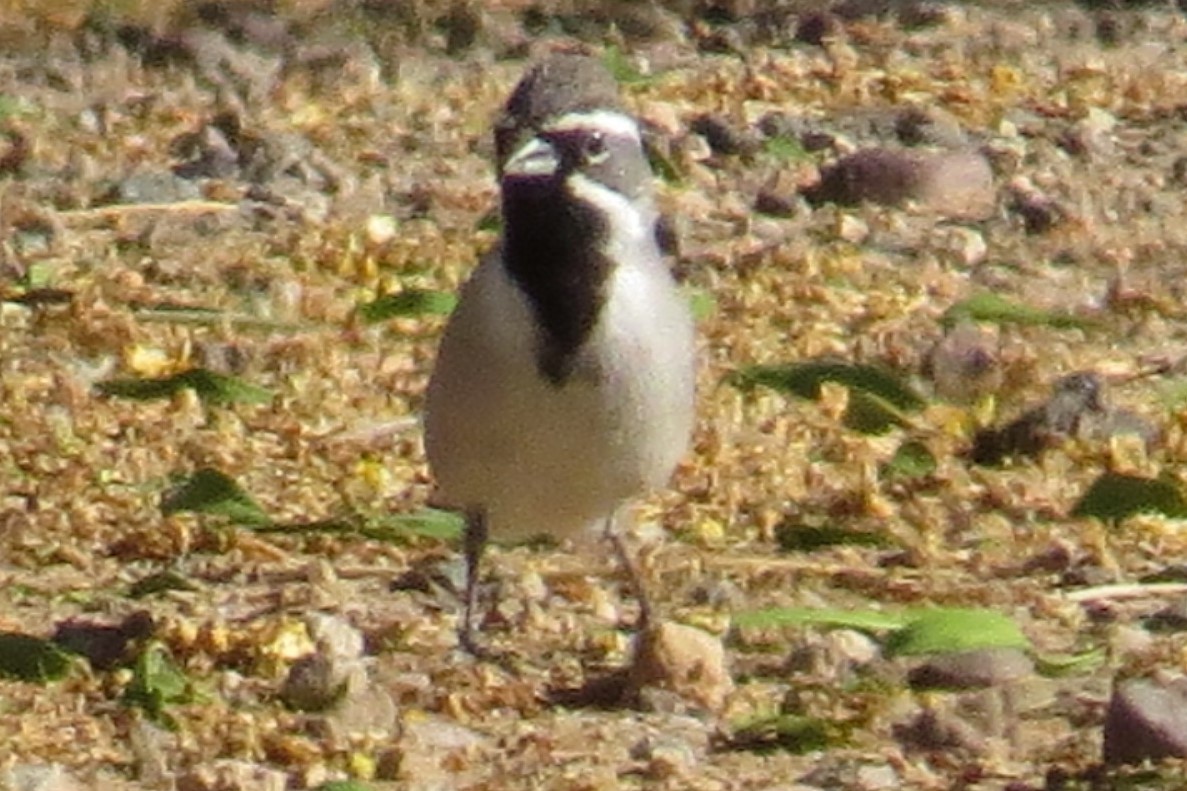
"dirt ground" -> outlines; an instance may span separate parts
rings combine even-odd
[[[1104,713],[1114,679],[1185,670],[1184,622],[1150,617],[1181,605],[1183,522],[1157,513],[1109,523],[1071,511],[1104,470],[1184,482],[1187,247],[1187,20],[1165,5],[844,3],[825,11],[778,3],[208,3],[0,3],[0,631],[44,638],[77,634],[84,654],[57,680],[0,680],[0,782],[15,788],[306,788],[353,777],[371,788],[454,789],[1010,789],[1126,787],[1100,770]],[[720,712],[661,696],[630,708],[565,696],[627,662],[636,604],[606,558],[547,547],[497,547],[490,555],[488,636],[522,658],[517,672],[471,660],[456,649],[458,543],[409,527],[432,491],[417,422],[447,299],[498,235],[490,121],[532,57],[561,46],[603,54],[650,133],[662,205],[679,233],[675,269],[698,305],[701,355],[697,436],[671,487],[638,504],[645,565],[665,618],[703,628],[724,642],[735,689]],[[738,614],[788,606],[895,612],[925,604],[977,608],[1009,616],[1041,657],[1098,655],[1101,661],[1063,674],[1038,668],[972,693],[911,690],[906,665],[865,630],[737,626]],[[1047,398],[1060,376],[1093,370],[1143,433],[1055,431],[1040,451],[988,466],[969,457],[977,428],[1005,423]],[[815,359],[879,366],[927,402],[885,433],[860,433],[846,419],[854,391],[830,382],[815,399],[729,383],[736,371]],[[870,146],[973,165],[974,177],[937,168],[847,204],[852,185],[813,189],[832,162]],[[294,668],[336,636],[363,645],[349,692],[326,712],[293,703]],[[199,470],[219,470],[252,497],[268,524],[175,507],[180,485]],[[1044,312],[1027,321],[947,322],[949,309],[986,292]],[[164,378],[197,368],[233,379],[137,398],[107,383]],[[143,694],[145,656],[167,656],[184,677],[179,690]],[[935,461],[925,474],[898,477],[888,465],[908,442]],[[428,296],[377,321],[367,305],[399,292]],[[811,724],[815,740],[787,736],[778,717]],[[1148,774],[1145,787],[1174,787],[1174,766]],[[816,549],[795,541],[806,533],[835,536]],[[59,785],[17,786],[40,771]]]

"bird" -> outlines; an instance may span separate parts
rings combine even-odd
[[[590,56],[554,53],[526,71],[505,106],[495,130],[502,236],[465,282],[441,339],[424,401],[425,450],[438,489],[434,501],[464,515],[465,586],[458,634],[460,646],[478,658],[492,654],[479,639],[476,614],[481,561],[489,538],[516,539],[544,535],[585,545],[600,533],[610,541],[640,604],[638,627],[642,632],[652,620],[650,596],[623,538],[618,519],[625,503],[667,483],[689,445],[694,423],[696,356],[693,317],[658,247],[651,171],[637,121],[623,109],[614,81],[600,61]]]

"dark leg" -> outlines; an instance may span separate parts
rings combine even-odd
[[[647,631],[651,624],[653,613],[653,608],[642,573],[628,547],[625,539],[616,526],[614,513],[605,521],[605,537],[611,542],[618,560],[627,577],[640,606],[640,615],[636,630],[641,633]]]
[[[483,511],[477,510],[467,513],[464,537],[464,553],[466,565],[466,580],[464,593],[463,610],[458,636],[461,647],[475,657],[484,658],[489,655],[489,650],[479,642],[475,622],[481,561],[488,538],[488,526]]]

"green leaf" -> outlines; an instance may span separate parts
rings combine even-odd
[[[847,427],[860,433],[871,435],[880,435],[896,427],[903,427],[909,425],[909,418],[901,411],[888,401],[874,394],[861,390],[851,390],[842,422]]]
[[[917,440],[909,440],[900,445],[893,458],[882,467],[882,475],[889,480],[913,480],[927,477],[935,473],[937,466],[937,460],[925,444]]]
[[[405,543],[414,539],[433,539],[445,542],[460,539],[464,528],[464,520],[460,515],[447,511],[430,508],[407,514],[394,514],[367,518],[356,516],[299,524],[270,524],[257,528],[257,532],[295,534],[333,534],[356,535],[368,539],[393,543]]]
[[[53,642],[22,633],[2,631],[0,635],[0,677],[29,682],[44,683],[62,678],[70,668],[71,662],[69,655],[63,651]]]
[[[778,750],[798,754],[824,749],[842,741],[841,728],[820,718],[799,715],[781,714],[756,719],[737,727],[728,742],[729,749],[765,753]]]
[[[795,162],[808,159],[810,156],[799,140],[792,136],[780,135],[766,139],[763,148],[766,153],[778,159],[788,162]]]
[[[991,610],[956,608],[937,608],[918,612],[904,628],[892,634],[886,644],[887,656],[906,656],[963,652],[987,648],[1030,648],[1030,643],[1012,619]]]
[[[991,292],[981,292],[950,307],[943,316],[942,323],[946,326],[953,326],[963,321],[969,321],[999,324],[1014,324],[1032,326],[1047,326],[1055,328],[1087,328],[1095,326],[1097,322],[1070,314],[1036,308],[1012,301]]]
[[[679,163],[667,152],[662,150],[660,146],[648,144],[645,139],[645,153],[652,171],[665,183],[677,185],[683,182],[683,176]]]
[[[212,468],[202,468],[165,495],[162,501],[162,512],[166,515],[181,512],[192,512],[223,516],[234,523],[252,526],[269,525],[272,521],[257,502],[231,478],[220,471]]]
[[[653,77],[642,73],[634,64],[630,58],[619,46],[609,46],[604,50],[603,61],[607,69],[618,83],[622,85],[639,84],[644,84],[654,79]]]
[[[317,786],[313,791],[371,791],[370,787],[356,781],[349,780],[343,781],[330,781]]]
[[[30,100],[17,96],[5,93],[0,93],[0,120],[4,120],[8,118],[23,115],[29,115],[33,113],[34,106]]]
[[[476,230],[498,233],[502,228],[503,223],[501,213],[493,208],[481,217],[475,227]]]
[[[1158,392],[1161,400],[1166,408],[1175,412],[1187,404],[1187,378],[1178,377],[1164,381],[1158,385]]]
[[[1058,655],[1039,655],[1035,657],[1036,668],[1038,673],[1046,677],[1062,677],[1087,674],[1103,666],[1107,658],[1107,653],[1104,649],[1095,648],[1078,654]]]
[[[1076,517],[1094,517],[1109,521],[1118,521],[1139,513],[1156,513],[1175,518],[1187,517],[1187,500],[1177,485],[1169,480],[1155,479],[1113,472],[1105,472],[1096,479],[1072,509],[1071,516]]]
[[[819,398],[823,383],[831,381],[847,387],[852,391],[860,391],[877,397],[893,408],[904,412],[917,411],[926,405],[925,399],[899,380],[896,376],[878,367],[830,361],[811,361],[813,362],[775,365],[755,365],[735,371],[727,376],[727,381],[743,391],[748,391],[757,386],[763,386],[804,398],[813,399]]]
[[[224,375],[200,368],[195,368],[168,377],[158,378],[121,378],[98,383],[96,387],[102,395],[130,398],[137,400],[149,400],[169,398],[186,389],[193,389],[202,401],[210,404],[223,405],[238,403],[269,403],[274,396],[270,391],[248,383],[236,377]]]
[[[701,289],[685,288],[685,296],[689,301],[692,314],[695,320],[700,321],[706,320],[716,312],[717,306],[716,298],[711,292]]]
[[[902,629],[910,622],[908,616],[867,609],[849,610],[832,608],[778,607],[735,614],[732,620],[734,625],[740,628],[770,628],[807,625],[854,629],[865,632],[875,632]]]
[[[385,529],[394,533],[396,537],[410,537],[436,539],[442,541],[453,541],[461,538],[464,528],[464,518],[457,513],[437,509],[428,508],[409,514],[393,514],[373,524],[374,529]]]
[[[785,523],[777,526],[775,532],[775,538],[781,549],[788,551],[801,551],[808,552],[832,546],[852,546],[885,547],[890,544],[886,537],[880,534],[850,530],[834,526],[818,526]]]
[[[129,589],[128,596],[137,599],[172,590],[187,591],[195,591],[197,587],[175,571],[168,570],[151,574],[136,581]]]
[[[171,728],[175,727],[175,722],[164,709],[168,705],[190,703],[194,697],[193,690],[189,680],[173,661],[167,649],[158,642],[147,646],[138,657],[133,670],[133,676],[123,695],[124,704],[143,709],[152,720]]]
[[[359,315],[365,323],[372,324],[395,318],[403,318],[430,315],[444,316],[450,314],[456,306],[457,296],[451,293],[424,289],[409,288],[394,294],[388,294],[359,307]]]

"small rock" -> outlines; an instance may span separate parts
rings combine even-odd
[[[803,180],[800,173],[788,168],[781,168],[771,175],[756,196],[755,209],[761,213],[776,217],[791,217],[798,213],[803,205],[800,189]]]
[[[1116,146],[1113,135],[1113,131],[1117,123],[1116,118],[1107,112],[1098,108],[1092,108],[1085,117],[1071,126],[1060,139],[1060,143],[1071,154],[1091,159],[1109,156],[1115,152]]]
[[[836,15],[826,11],[817,11],[805,14],[801,18],[795,34],[795,41],[816,46],[821,46],[844,35],[844,22]]]
[[[976,153],[935,154],[884,148],[869,148],[842,158],[829,167],[822,170],[820,183],[806,193],[813,203],[831,202],[850,206],[865,201],[886,205],[895,205],[914,200],[925,208],[947,216],[975,218],[987,216],[993,209],[995,194],[992,171],[985,157]]]
[[[337,702],[346,694],[346,679],[330,658],[323,653],[313,653],[299,659],[292,665],[279,693],[280,699],[290,708],[296,711],[311,712],[324,711]]]
[[[1105,415],[1108,410],[1104,400],[1103,383],[1099,376],[1090,372],[1080,372],[1061,378],[1054,386],[1051,398],[1045,403],[1028,411],[1000,429],[988,428],[976,434],[970,455],[976,464],[996,465],[1009,456],[1034,457],[1065,438],[1077,436],[1098,417]]]
[[[403,782],[402,788],[418,789],[442,789],[463,787],[459,777],[459,768],[475,763],[465,757],[484,746],[488,740],[475,731],[440,718],[427,717],[412,719],[406,723],[398,745],[400,760],[397,779]]]
[[[838,234],[839,238],[852,244],[860,244],[868,238],[870,231],[869,225],[861,219],[852,215],[844,214],[840,216]]]
[[[216,340],[203,340],[195,342],[194,349],[195,361],[202,367],[215,372],[227,375],[237,375],[244,373],[249,361],[250,351],[248,347],[236,342]]]
[[[982,755],[988,748],[987,740],[976,727],[954,715],[940,712],[931,708],[922,710],[915,719],[908,723],[895,724],[892,728],[893,736],[908,750],[933,751],[963,750],[976,755]]]
[[[334,659],[357,659],[363,655],[365,646],[365,637],[362,632],[344,619],[340,617],[323,613],[313,613],[306,617],[306,625],[312,638],[318,645],[320,650]]]
[[[954,149],[962,148],[967,145],[968,139],[959,120],[954,115],[936,107],[908,107],[899,114],[895,121],[895,133],[902,144],[909,146],[931,145]]]
[[[366,234],[368,242],[375,246],[381,246],[387,244],[396,237],[398,230],[397,223],[391,215],[385,214],[378,214],[367,217],[366,226]]]
[[[691,132],[703,136],[708,143],[713,153],[726,156],[751,153],[757,148],[757,142],[754,137],[738,130],[720,116],[712,114],[704,114],[694,118],[689,127]]]
[[[805,635],[802,643],[789,653],[784,666],[786,673],[804,674],[841,683],[851,680],[858,669],[868,665],[880,657],[880,648],[870,637],[855,630],[837,629],[821,633]],[[807,713],[807,709],[800,706],[801,697],[794,687],[783,701],[786,712]]]
[[[988,246],[982,234],[971,228],[956,227],[948,229],[941,241],[941,245],[955,256],[964,267],[972,267],[982,262],[988,254]]]
[[[1103,760],[1109,764],[1127,764],[1169,757],[1187,758],[1187,692],[1181,680],[1164,682],[1151,679],[1133,679],[1118,684],[1114,690],[1106,714],[1103,732]]]
[[[1170,180],[1173,184],[1180,187],[1187,186],[1187,156],[1179,156],[1173,162],[1171,167]]]
[[[177,779],[176,785],[177,791],[286,791],[288,780],[285,772],[247,761],[227,760],[220,760],[212,763],[205,763],[194,767]]]
[[[105,624],[73,619],[57,625],[52,641],[65,650],[86,657],[93,668],[101,671],[113,669],[130,658],[132,644],[152,634],[155,624],[147,611],[140,611],[129,616],[117,624]]]
[[[791,217],[795,215],[797,204],[797,197],[795,193],[781,190],[777,185],[769,184],[761,189],[755,199],[754,207],[756,211],[773,217]]]
[[[1153,632],[1174,632],[1187,630],[1187,597],[1179,597],[1162,609],[1143,620],[1143,624],[1146,629]]]
[[[776,138],[780,137],[797,138],[801,136],[805,129],[805,119],[798,115],[783,111],[773,111],[765,114],[758,120],[756,127],[761,134],[768,138]]]
[[[993,330],[970,322],[962,322],[951,329],[932,349],[927,359],[926,372],[934,384],[936,394],[949,401],[968,404],[997,391],[1001,386],[1003,373],[999,358],[999,342]]]
[[[109,202],[125,204],[167,204],[199,199],[201,195],[201,188],[194,182],[180,177],[170,172],[142,171],[131,175],[119,181],[112,194],[106,196]]]
[[[854,787],[860,791],[881,791],[885,789],[897,789],[901,787],[900,779],[894,767],[884,764],[879,766],[865,765],[857,769]]]
[[[992,169],[984,156],[979,153],[961,152],[933,155],[927,160],[923,169],[922,182],[917,200],[927,208],[949,217],[983,218],[992,214],[997,199]]]
[[[699,50],[704,53],[727,54],[738,54],[746,52],[753,46],[752,42],[754,30],[753,26],[741,25],[731,25],[726,27],[721,27],[713,30],[698,40],[697,45]]]
[[[945,2],[936,2],[918,1],[902,3],[896,9],[899,24],[907,30],[939,26],[950,22],[954,15],[954,10],[950,4]]]
[[[1148,631],[1140,626],[1125,624],[1118,624],[1112,630],[1109,639],[1110,657],[1116,657],[1118,662],[1131,662],[1145,658],[1151,658],[1158,646],[1153,635]]]
[[[0,175],[15,175],[21,173],[32,156],[33,148],[28,135],[14,127],[10,126],[0,130]]]
[[[674,143],[673,152],[688,162],[703,162],[713,155],[712,147],[704,136],[695,133],[684,136]]]
[[[647,687],[654,687],[673,692],[711,712],[719,711],[734,688],[726,666],[725,652],[720,640],[697,628],[670,622],[662,622],[637,637],[634,659],[630,669],[628,688],[636,693]]]
[[[128,742],[136,761],[135,766],[138,779],[142,782],[151,786],[166,784],[171,777],[170,757],[176,755],[178,750],[178,736],[146,719],[134,722],[129,729]]]
[[[4,791],[83,791],[84,787],[61,766],[57,764],[33,764],[14,764],[0,771],[0,788]]]
[[[388,690],[370,681],[365,669],[360,663],[351,668],[346,681],[346,693],[326,714],[331,733],[338,735],[344,740],[357,738],[363,736],[374,739],[388,737],[396,732],[398,711],[394,698]]]
[[[198,132],[180,135],[171,144],[171,153],[185,160],[173,167],[174,174],[183,179],[216,178],[230,178],[239,174],[240,158],[239,153],[228,139],[227,134],[214,123],[204,125]]]
[[[696,753],[688,743],[674,738],[658,738],[649,736],[641,740],[631,748],[630,754],[633,759],[646,763],[645,775],[654,780],[670,780],[689,775],[696,765],[697,761]]]
[[[965,652],[942,654],[931,657],[922,664],[912,669],[908,675],[910,687],[917,689],[972,689],[1004,685],[1025,678],[1034,672],[1034,662],[1020,649],[1002,647],[974,650]]]
[[[1046,233],[1069,220],[1072,214],[1058,203],[1033,186],[1028,179],[1019,177],[1013,180],[1009,188],[1011,199],[1010,208],[1022,218],[1026,232],[1033,235]]]

